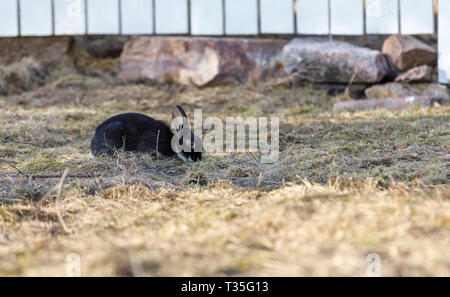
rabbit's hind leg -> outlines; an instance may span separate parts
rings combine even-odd
[[[91,153],[96,156],[107,153],[105,154],[113,155],[115,151],[123,147],[124,145],[124,128],[122,122],[116,121],[108,124],[102,131],[98,131],[95,136],[91,143]]]

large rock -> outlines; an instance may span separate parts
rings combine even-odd
[[[386,39],[383,45],[382,51],[386,56],[391,64],[396,66],[398,69],[403,71],[408,70],[417,66],[426,65],[435,65],[437,61],[437,52],[434,48],[411,36],[403,35],[393,35]]]
[[[417,85],[416,88],[418,88],[423,96],[429,96],[450,99],[450,95],[447,86],[439,84],[425,84],[421,85]]]
[[[297,73],[298,76],[305,80],[323,83],[347,83],[351,81],[355,83],[375,83],[380,82],[389,71],[389,66],[383,55],[378,51],[355,46],[345,42],[340,41],[330,42],[329,40],[320,38],[296,38],[283,48],[282,61],[285,67],[285,71],[289,74]]]
[[[242,83],[262,80],[274,77],[282,73],[280,58],[282,48],[287,42],[282,40],[203,38],[193,38],[175,37],[171,38],[155,37],[133,37],[126,45],[121,57],[121,68],[119,77],[125,81],[146,79],[155,80],[159,82],[174,82],[187,85],[191,84],[199,86],[210,84],[226,82],[235,82]]]
[[[429,82],[433,81],[433,67],[427,65],[423,65],[421,66],[415,67],[400,75],[396,77],[395,81],[398,82]]]
[[[418,96],[420,92],[407,84],[399,83],[387,83],[373,86],[366,89],[365,92],[366,97],[370,99],[398,98],[413,96]]]
[[[5,66],[22,60],[24,58],[31,58],[45,69],[57,65],[65,56],[69,50],[71,45],[71,38],[67,37],[29,37],[25,38],[0,38],[0,64]]]
[[[335,103],[333,107],[333,111],[352,110],[370,110],[384,108],[382,109],[397,110],[404,110],[418,105],[425,107],[430,106],[436,103],[441,104],[441,105],[447,102],[449,100],[443,98],[427,96],[420,96],[418,97],[392,98],[382,99],[357,100],[353,100],[340,102]]]
[[[389,83],[378,85],[373,86],[365,90],[365,94],[367,98],[372,99],[397,98],[409,97],[414,96],[427,96],[443,98],[450,98],[447,87],[443,85],[437,84],[423,84],[411,85],[400,83],[394,82],[396,83]]]

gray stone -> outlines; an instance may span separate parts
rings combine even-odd
[[[450,99],[447,87],[443,85],[437,84],[420,84],[408,85],[408,84],[393,82],[395,83],[389,83],[378,85],[373,86],[365,90],[365,94],[367,98],[372,99],[397,98],[416,96],[429,96]]]
[[[449,91],[448,90],[447,86],[439,84],[417,84],[419,85],[414,85],[420,92],[421,95],[426,96],[430,96],[442,98],[450,99]]]
[[[367,98],[372,99],[397,98],[413,96],[417,96],[421,93],[416,89],[407,84],[392,82],[394,83],[389,83],[377,85],[370,87],[365,90],[365,94]]]
[[[404,110],[418,105],[424,107],[431,106],[436,103],[441,104],[447,103],[448,99],[434,97],[428,96],[422,96],[416,97],[412,96],[414,97],[396,98],[377,99],[359,100],[354,100],[339,102],[334,104],[333,109],[335,111],[349,110],[353,110],[357,111],[362,110],[386,109],[393,110]]]
[[[395,81],[398,82],[429,82],[433,81],[433,67],[427,65],[423,65],[421,66],[415,67],[400,75],[396,77]]]
[[[355,46],[342,41],[331,42],[327,39],[321,38],[296,38],[283,48],[282,59],[286,72],[290,75],[295,73],[304,80],[323,83],[375,83],[380,82],[389,71],[389,66],[384,56],[378,51]]]

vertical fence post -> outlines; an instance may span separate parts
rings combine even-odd
[[[21,15],[20,0],[17,0],[17,19],[18,33],[19,38],[21,35]]]
[[[55,34],[55,9],[54,0],[51,0],[51,10],[52,26],[52,36],[56,35]]]
[[[187,15],[188,13],[187,17],[188,27],[187,26],[188,30],[188,35],[190,36],[192,35],[191,24],[191,0],[187,0]]]
[[[259,0],[257,0],[257,27],[258,35],[261,35],[261,1]]]
[[[366,35],[367,33],[367,5],[366,0],[362,0],[363,2],[363,34]]]
[[[297,24],[297,0],[293,0],[292,2],[293,8],[293,21],[294,31],[293,29],[294,35],[298,35]]]
[[[85,16],[85,34],[86,36],[89,32],[88,25],[89,25],[88,16],[89,11],[88,10],[88,0],[84,0],[84,4]]]
[[[122,0],[118,0],[118,15],[119,31],[120,36],[122,33]]]
[[[222,0],[222,18],[223,34],[225,37],[226,33],[226,10],[225,12],[226,8],[226,4],[225,1],[227,0]]]
[[[438,31],[438,21],[439,5],[439,0],[433,0],[433,6],[434,22],[434,32],[437,33]],[[438,13],[435,13],[436,12]]]
[[[332,32],[331,28],[332,24],[331,25],[332,21],[331,6],[331,0],[328,0],[328,25],[329,37],[329,41],[332,42],[333,42]]]
[[[152,0],[152,19],[153,35],[156,35],[156,10],[155,7],[156,9],[155,1],[157,0]]]

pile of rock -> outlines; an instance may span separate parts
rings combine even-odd
[[[403,35],[393,35],[386,39],[383,45],[382,52],[387,58],[391,66],[398,71],[407,71],[396,79],[399,81],[404,81],[408,82],[419,81],[425,81],[429,82],[433,78],[427,77],[427,73],[432,72],[432,66],[436,66],[437,56],[437,51],[432,47],[411,36]]]
[[[121,56],[121,72],[119,76],[125,81],[147,79],[163,82],[172,82],[202,86],[214,83],[235,82],[244,83],[274,78],[283,74],[292,75],[297,79],[323,84],[378,84],[390,79],[399,83],[425,83],[435,80],[433,67],[436,63],[437,54],[435,49],[411,36],[394,35],[385,40],[382,51],[359,47],[343,41],[330,42],[327,38],[296,38],[290,41],[263,39],[197,38],[174,37],[170,38],[152,37],[135,37],[128,41]],[[421,92],[399,85],[389,84],[385,86],[390,94],[402,89],[398,96],[422,94]],[[367,92],[368,97],[375,93],[380,93],[369,88]],[[376,90],[382,88],[376,85]]]
[[[153,37],[134,37],[126,45],[121,57],[121,71],[119,75],[124,81],[147,79],[155,80],[159,82],[172,82],[202,86],[213,83],[221,83],[233,81],[239,83],[255,82],[293,74],[300,80],[305,80],[317,83],[326,83],[347,84],[351,81],[355,83],[380,83],[388,73],[389,67],[387,60],[380,51],[355,46],[345,42],[336,42],[330,43],[328,39],[318,38],[296,38],[289,42],[284,40],[274,39],[210,38],[196,38],[174,37],[169,38]]]
[[[435,74],[436,72],[437,51],[432,47],[411,36],[399,35],[393,35],[386,39],[383,45],[382,52],[389,63],[390,68],[396,74],[394,80],[383,84],[373,85],[365,90],[365,95],[369,100],[357,102],[358,101],[351,101],[335,104],[334,110],[351,109],[372,109],[381,107],[393,109],[404,109],[417,104],[424,106],[436,103],[444,104],[450,97],[446,86],[434,83],[437,79]]]
[[[383,41],[382,49],[379,44],[371,49],[344,41],[331,41],[327,38],[302,37],[289,40],[275,39],[211,38],[174,37],[158,37],[140,36],[134,37],[18,38],[0,39],[0,93],[13,93],[28,89],[36,83],[41,85],[48,70],[65,61],[68,54],[74,67],[83,74],[97,76],[111,80],[117,77],[126,82],[151,80],[162,83],[167,82],[187,85],[204,86],[233,83],[238,84],[271,80],[277,78],[275,86],[292,86],[293,82],[311,82],[320,89],[344,91],[350,84],[359,97],[364,96],[369,99],[422,97],[449,100],[447,87],[436,83],[436,69],[437,53],[434,48],[411,36],[393,35]],[[32,58],[22,63],[12,63],[19,61],[25,57]],[[435,100],[418,100],[422,102],[438,102]],[[402,102],[412,102],[408,99]]]
[[[411,36],[393,35],[386,39],[383,45],[382,52],[352,45],[341,41],[331,42],[327,40],[314,38],[299,38],[293,40],[283,48],[282,59],[286,73],[291,76],[284,82],[292,82],[292,80],[305,80],[317,83],[340,84],[358,83],[372,85],[365,90],[366,97],[370,99],[391,98],[399,98],[413,96],[431,96],[448,98],[448,92],[446,87],[442,85],[429,83],[436,81],[435,68],[437,57],[437,51],[432,47]]]
[[[266,39],[198,38],[174,37],[170,38],[150,37],[134,37],[127,42],[121,57],[121,70],[119,76],[124,81],[145,80],[154,80],[158,82],[173,82],[186,85],[204,86],[213,84],[258,82],[279,77],[276,86],[292,85],[293,82],[308,81],[318,85],[337,85],[346,86],[350,84],[363,86],[365,96],[370,99],[399,98],[408,99],[401,102],[416,102],[408,97],[422,97],[419,101],[425,104],[432,102],[442,102],[430,99],[449,99],[447,87],[431,82],[436,81],[435,68],[438,54],[434,48],[411,36],[393,35],[385,40],[381,51],[357,46],[344,41],[331,41],[327,38],[296,38],[290,41]]]
[[[422,83],[430,83],[436,80],[435,69],[437,58],[437,51],[432,47],[411,36],[399,35],[393,35],[386,39],[383,45],[382,52],[386,57],[389,62],[391,69],[399,73],[395,78],[395,82],[390,82],[383,85],[376,85],[369,88],[365,91],[366,95],[369,99],[377,99],[390,97],[393,98],[398,98],[410,96],[432,96],[450,98],[445,86],[434,84],[428,85]]]

